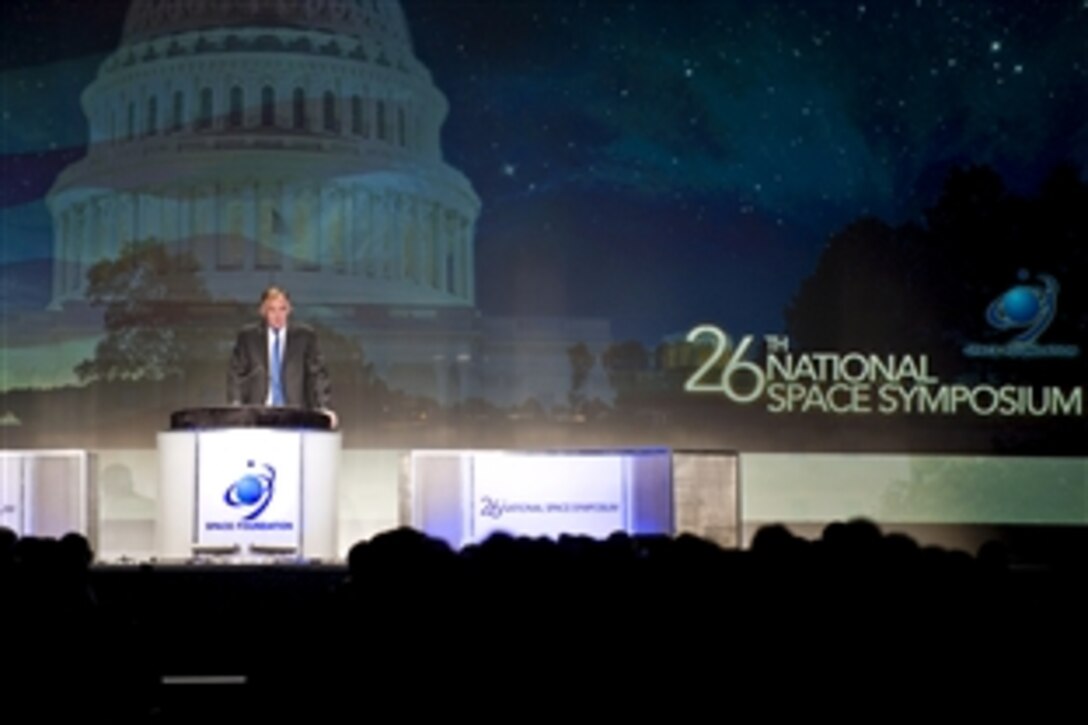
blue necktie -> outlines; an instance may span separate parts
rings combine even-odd
[[[270,375],[271,401],[273,406],[283,406],[285,403],[285,399],[282,385],[281,374],[280,330],[274,328],[273,332],[274,336]]]

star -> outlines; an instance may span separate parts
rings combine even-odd
[[[509,177],[513,177],[516,173],[516,166],[511,163],[504,163],[501,171],[503,175]]]

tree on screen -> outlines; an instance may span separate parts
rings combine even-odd
[[[566,349],[571,368],[571,385],[568,395],[568,401],[573,413],[580,413],[586,401],[584,390],[585,384],[595,364],[596,359],[584,342],[580,342]]]
[[[212,300],[200,276],[198,263],[192,254],[172,252],[164,243],[148,240],[126,244],[117,258],[98,262],[87,273],[87,297],[91,305],[104,308],[105,335],[96,345],[94,357],[77,364],[75,371],[81,382],[102,381],[106,382],[160,380],[182,374],[189,360],[206,358],[214,354],[210,347],[214,342],[195,320],[201,307],[210,306]]]
[[[650,368],[650,355],[642,343],[635,339],[611,344],[601,356],[601,362],[616,397],[616,407],[623,408],[636,405],[642,391],[639,387],[645,385],[645,377]]]
[[[367,422],[375,422],[402,415],[408,399],[404,392],[391,390],[387,383],[377,374],[372,363],[367,360],[364,349],[365,342],[339,332],[336,323],[315,319],[309,313],[314,311],[301,308],[295,314],[313,328],[318,338],[321,352],[329,374],[332,396],[332,405],[339,415],[342,427]]]

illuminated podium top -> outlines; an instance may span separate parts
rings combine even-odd
[[[331,420],[323,413],[307,409],[286,407],[242,406],[223,406],[186,409],[173,412],[170,417],[170,430],[193,430],[235,428],[270,428],[320,430],[331,430]]]

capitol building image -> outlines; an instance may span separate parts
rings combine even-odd
[[[215,299],[252,304],[266,283],[287,287],[300,308],[324,311],[335,328],[360,340],[368,360],[392,383],[428,387],[447,402],[473,395],[518,399],[520,379],[570,381],[566,347],[582,340],[598,353],[608,337],[607,322],[560,320],[523,325],[511,320],[486,320],[476,311],[474,236],[481,203],[467,177],[444,162],[439,136],[450,105],[414,53],[405,17],[397,0],[132,0],[119,47],[106,58],[80,100],[89,125],[88,154],[61,172],[47,199],[54,226],[53,309],[84,301],[87,269],[102,259],[115,259],[125,244],[153,239],[195,256],[206,288]]]
[[[438,135],[449,106],[413,53],[403,15],[397,2],[250,0],[244,2],[136,0],[127,15],[121,46],[106,60],[81,100],[90,125],[89,155],[61,173],[49,200],[56,228],[56,257],[68,261],[54,276],[54,302],[80,297],[87,266],[114,256],[126,242],[153,238],[197,255],[207,286],[215,297],[251,299],[254,273],[274,273],[277,281],[312,303],[418,304],[464,306],[473,304],[473,226],[481,205],[466,177],[442,162]]]

